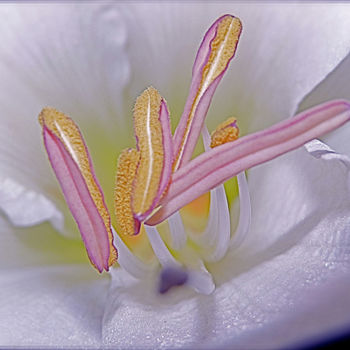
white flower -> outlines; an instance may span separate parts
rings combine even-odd
[[[0,52],[0,68],[3,79],[0,160],[0,206],[8,219],[2,218],[1,255],[1,292],[0,345],[112,345],[117,347],[210,346],[227,343],[231,347],[268,347],[294,344],[335,331],[348,322],[347,279],[349,274],[347,233],[349,210],[346,167],[343,158],[314,159],[303,148],[249,171],[249,187],[252,199],[252,227],[243,247],[220,262],[210,266],[217,288],[211,296],[201,296],[184,289],[175,291],[162,299],[155,295],[150,281],[136,281],[120,269],[113,274],[110,286],[107,276],[97,277],[86,263],[81,243],[60,236],[47,224],[25,230],[10,226],[26,226],[49,220],[55,228],[67,235],[76,233],[55,180],[48,166],[41,142],[40,131],[34,119],[44,105],[52,105],[74,117],[84,131],[98,175],[109,201],[107,190],[113,182],[115,155],[104,150],[127,146],[131,137],[130,111],[134,98],[149,84],[156,86],[167,99],[172,115],[180,115],[187,91],[193,55],[204,31],[222,13],[231,13],[240,17],[244,26],[239,52],[215,97],[209,115],[209,126],[216,124],[215,117],[220,119],[233,114],[239,119],[242,132],[254,131],[293,115],[304,96],[330,72],[349,51],[349,6],[258,5],[250,6],[226,5],[137,4],[131,5],[63,5],[2,6],[2,40],[4,44]],[[326,85],[309,99],[341,97],[333,91],[339,86],[334,83],[331,97]],[[348,66],[346,60],[340,68],[345,73]]]

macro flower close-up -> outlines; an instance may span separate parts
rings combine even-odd
[[[350,85],[347,78],[350,71],[350,5],[343,3],[171,2],[115,2],[0,4],[0,49],[1,93],[0,198],[0,346],[14,347],[141,348],[213,348],[262,349],[311,346],[350,333],[350,302],[348,296],[350,269]]]

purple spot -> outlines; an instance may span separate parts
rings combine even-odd
[[[166,267],[161,271],[160,276],[159,282],[158,291],[161,295],[169,291],[172,287],[184,285],[187,281],[188,279],[188,275],[187,271],[181,268],[175,267]]]

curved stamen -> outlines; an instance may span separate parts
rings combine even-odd
[[[206,252],[205,261],[218,261],[225,255],[228,248],[228,243],[230,239],[230,216],[226,193],[223,185],[220,186],[210,191],[211,200],[210,198],[210,207],[208,224],[204,232],[197,241],[198,242],[206,247],[210,247],[214,246],[214,250],[210,253]],[[202,131],[202,137],[205,151],[208,151],[211,147],[211,139],[207,128],[204,124]]]
[[[182,266],[175,259],[170,252],[163,241],[156,227],[152,226],[144,225],[145,230],[152,248],[154,252],[160,263],[164,268],[173,266],[178,267]]]
[[[186,284],[193,288],[195,290],[199,293],[207,295],[211,294],[214,291],[215,287],[211,274],[206,270],[203,264],[202,265],[202,269],[198,270],[194,270],[194,269],[188,271],[188,279]]]
[[[244,239],[250,228],[251,220],[251,205],[248,185],[245,173],[244,171],[237,175],[237,179],[239,191],[239,219],[238,224],[236,230],[231,239],[230,243],[231,251],[235,250],[242,244]]]
[[[215,285],[212,276],[208,271],[205,266],[202,259],[199,257],[198,252],[193,249],[190,245],[186,245],[178,254],[178,259],[183,262],[187,269],[188,278],[186,284],[198,292],[202,294],[209,294],[214,291]]]
[[[226,193],[223,185],[218,186],[215,190],[217,198],[216,203],[217,220],[216,235],[215,249],[211,254],[206,257],[205,261],[218,261],[223,258],[226,253],[229,246],[230,236],[230,229],[231,225],[230,220],[230,215]]]
[[[118,233],[117,233],[112,226],[112,230],[114,237],[115,245],[118,246],[118,254],[119,252],[118,261],[119,265],[131,275],[134,277],[139,279],[150,273],[153,270],[152,265],[146,264],[143,262],[132,253],[120,237]]]
[[[224,144],[202,154],[174,173],[172,182],[167,193],[162,201],[162,207],[151,218],[147,220],[147,224],[154,225],[163,221],[173,213],[199,196],[236,175],[242,171],[272,159],[297,148],[312,140],[337,128],[350,120],[350,105],[347,101],[337,100],[320,105],[291,118],[283,121],[265,130],[241,138],[235,141]]]
[[[177,212],[168,218],[168,223],[171,236],[171,244],[173,249],[178,250],[182,249],[185,244],[186,244],[187,238],[186,232],[183,223],[181,216],[179,212]]]
[[[217,200],[217,193],[216,188],[210,191],[209,216],[205,230],[200,234],[194,234],[189,232],[191,239],[197,244],[202,247],[214,247],[216,240],[216,236],[218,232],[217,228],[218,224]]]
[[[205,35],[198,51],[194,64],[192,72],[192,80],[188,97],[183,114],[176,129],[174,137],[174,160],[173,169],[176,170],[187,163],[191,157],[199,136],[212,98],[218,85],[235,54],[242,27],[240,20],[234,16],[228,15],[224,15],[214,22]]]
[[[187,269],[188,277],[186,284],[194,289],[198,292],[204,294],[209,294],[215,289],[215,285],[212,279],[211,275],[206,269],[202,261],[194,256],[190,258],[196,267]],[[150,243],[154,252],[163,268],[175,267],[176,268],[181,268],[181,264],[172,256],[162,239],[156,227],[152,226],[144,225]]]

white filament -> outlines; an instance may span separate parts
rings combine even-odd
[[[215,285],[210,274],[206,269],[203,263],[200,259],[196,259],[196,268],[191,268],[187,269],[188,276],[188,280],[186,284],[198,292],[202,294],[209,294],[215,289]],[[149,239],[151,245],[153,250],[163,268],[171,266],[181,267],[180,263],[176,261],[169,251],[162,239],[156,227],[152,226],[145,225],[145,229]]]
[[[216,234],[216,242],[214,251],[205,259],[208,261],[218,261],[222,259],[225,255],[229,246],[230,238],[230,229],[231,225],[230,220],[230,215],[226,193],[223,185],[219,185],[214,191],[216,192],[216,203],[215,207],[209,209],[213,210],[217,218],[216,223],[217,221]]]
[[[250,228],[251,220],[251,204],[248,185],[245,173],[244,171],[237,175],[237,179],[239,191],[239,207],[240,205],[239,221],[236,230],[231,239],[230,245],[231,251],[235,250],[243,243],[244,239]]]
[[[157,258],[162,266],[163,267],[167,267],[172,266],[179,267],[181,266],[175,259],[170,252],[160,236],[159,232],[155,226],[144,225],[145,229],[147,235],[152,248]]]
[[[171,236],[171,244],[173,249],[178,250],[182,249],[186,244],[187,238],[186,232],[183,224],[181,216],[179,212],[177,212],[168,218],[168,223]]]
[[[226,255],[228,248],[235,250],[240,246],[250,228],[251,216],[251,205],[247,181],[245,171],[237,175],[237,179],[239,191],[239,199],[240,209],[239,220],[236,231],[231,239],[230,234],[231,223],[227,197],[225,192],[224,185],[221,185],[211,191],[210,200],[210,208],[208,222],[205,230],[201,235],[189,234],[192,240],[202,248],[202,255],[205,261],[209,261],[213,262],[221,260]],[[191,257],[191,267],[187,267],[188,279],[186,284],[201,294],[209,294],[216,288],[211,275],[207,270],[203,262],[198,255],[193,250]],[[151,271],[152,267],[144,263],[136,257],[131,252],[117,234],[112,227],[119,253],[118,262],[125,270],[135,277],[140,278]],[[147,225],[143,225],[154,253],[162,267],[181,267],[181,265],[170,252],[160,235],[156,227]],[[171,236],[171,247],[180,252],[180,257],[186,250],[187,234],[184,227],[180,213],[177,212],[168,219],[168,223]],[[205,150],[210,150],[210,134],[204,125],[202,132],[202,136]]]
[[[207,295],[211,294],[215,289],[215,285],[212,278],[211,274],[205,268],[203,263],[201,263],[201,268],[199,269],[192,269],[188,270],[188,276],[187,285],[191,287],[199,293]]]
[[[144,277],[144,276],[152,271],[152,266],[144,263],[133,254],[125,244],[113,227],[111,227],[113,233],[114,239],[114,243],[118,250],[118,262],[121,267],[134,277],[139,279]]]

